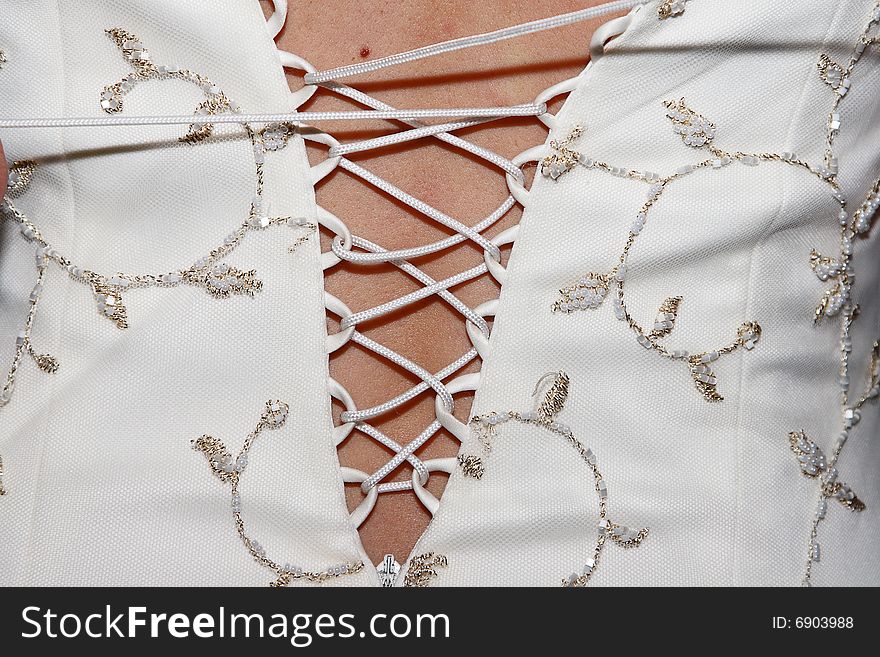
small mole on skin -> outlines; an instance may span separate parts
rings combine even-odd
[[[367,58],[371,54],[371,50],[368,46],[364,45],[365,46],[362,46],[359,53],[361,58]]]

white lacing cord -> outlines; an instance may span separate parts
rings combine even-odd
[[[325,270],[345,260],[361,264],[390,262],[423,284],[420,290],[363,311],[353,312],[341,301],[326,292],[326,309],[340,318],[340,331],[328,336],[328,352],[334,352],[351,340],[421,378],[421,383],[385,402],[369,409],[358,409],[350,394],[337,382],[331,379],[331,394],[346,406],[334,431],[337,446],[356,430],[393,450],[394,456],[372,475],[346,466],[341,469],[344,482],[359,483],[366,497],[352,514],[352,522],[358,527],[373,509],[380,493],[410,489],[433,515],[440,502],[424,487],[432,471],[452,472],[457,463],[455,457],[422,461],[414,453],[442,427],[461,442],[468,438],[468,426],[453,416],[453,396],[479,387],[479,374],[468,374],[443,382],[477,357],[485,360],[489,353],[487,317],[495,315],[497,298],[472,309],[452,294],[450,288],[487,272],[502,284],[507,274],[500,261],[500,247],[513,242],[518,232],[517,225],[488,240],[482,235],[517,202],[525,206],[528,198],[521,167],[547,154],[544,145],[528,149],[511,161],[450,133],[485,121],[470,114],[465,120],[425,127],[413,117],[402,120],[414,129],[343,146],[325,132],[305,130],[304,138],[329,146],[328,159],[311,168],[315,184],[339,166],[430,218],[456,231],[455,235],[431,244],[391,252],[368,240],[352,235],[342,220],[319,206],[318,221],[335,233],[331,250],[321,255]],[[438,139],[490,162],[503,170],[511,195],[496,211],[471,227],[443,214],[342,156],[349,153],[361,152],[420,138]],[[356,331],[357,324],[409,305],[435,293],[466,318],[466,328],[473,347],[435,374]],[[372,65],[371,70],[401,62],[563,25],[635,6],[640,3],[628,0],[500,31],[456,41],[357,66]],[[366,422],[397,408],[429,390],[434,390],[436,419],[411,441],[402,445]],[[440,281],[432,278],[408,260],[447,249],[468,239],[482,246],[485,263]],[[319,74],[303,58],[278,50],[282,65],[306,71],[306,82],[320,82],[327,89],[380,112],[395,109],[353,88],[328,80],[332,77],[355,74],[353,66]],[[594,60],[601,56],[603,43],[627,28],[630,16],[610,22],[597,31],[591,45]],[[557,84],[540,93],[533,106],[543,108],[552,97],[572,91],[578,79],[574,78]],[[405,461],[414,467],[409,481],[381,483]],[[316,86],[308,85],[291,96],[300,104],[314,93]],[[547,127],[555,127],[554,116],[545,112],[536,115]],[[287,2],[275,1],[276,11],[271,20],[282,11]],[[282,29],[277,20],[270,25],[270,32]]]
[[[0,119],[0,128],[56,128],[137,126],[148,125],[185,125],[293,122],[297,123],[331,121],[390,120],[407,120],[454,117],[504,117],[535,116],[546,112],[546,106],[531,104],[505,107],[444,108],[315,112],[295,112],[245,114],[241,113],[138,116],[76,117],[51,118]]]
[[[307,74],[304,79],[305,84],[315,84],[374,71],[390,66],[397,65],[466,48],[494,43],[499,41],[592,19],[620,11],[631,9],[637,5],[642,4],[647,0],[616,0],[598,6],[498,30],[491,32],[452,40],[374,60],[340,67],[327,71]]]
[[[327,157],[336,157],[362,151],[382,148],[434,135],[438,133],[446,133],[482,124],[497,119],[493,117],[488,119],[481,119],[467,120],[427,126],[399,132],[375,138],[331,148]]]
[[[485,148],[451,134],[440,133],[434,136],[438,139],[475,155],[501,168],[511,175],[522,177],[522,172],[514,166],[505,158]],[[391,106],[360,91],[340,83],[332,82],[322,83],[321,86],[340,95],[347,97],[363,105],[379,110],[393,110]],[[402,121],[414,127],[422,126],[418,122],[406,120]],[[546,101],[542,101],[541,105],[546,107]],[[316,89],[316,87],[304,87],[308,89]]]

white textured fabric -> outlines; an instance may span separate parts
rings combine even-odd
[[[645,184],[578,167],[555,181],[539,177],[533,186],[505,284],[474,411],[529,410],[533,385],[546,371],[566,369],[573,383],[561,419],[595,452],[609,489],[608,518],[651,533],[637,549],[607,545],[590,585],[798,585],[803,573],[818,485],[802,476],[788,444],[788,432],[804,428],[828,453],[839,430],[838,321],[811,326],[812,311],[825,288],[809,269],[809,249],[837,253],[836,208],[822,182],[781,162],[695,173],[663,194],[631,255],[626,297],[632,314],[648,325],[665,297],[685,297],[669,346],[698,352],[724,343],[743,321],[756,319],[765,329],[757,349],[728,356],[714,366],[725,402],[709,405],[695,390],[687,369],[641,348],[607,302],[597,311],[551,315],[558,289],[588,271],[606,272],[614,265],[645,194]],[[209,432],[236,451],[270,397],[292,404],[286,428],[261,435],[242,483],[242,505],[250,530],[274,558],[314,570],[366,558],[345,508],[330,426],[321,279],[316,239],[288,254],[296,233],[279,228],[252,235],[227,259],[235,266],[257,269],[265,289],[255,297],[215,300],[197,288],[133,291],[126,299],[131,327],[122,333],[96,314],[90,291],[51,267],[33,334],[35,349],[58,356],[62,370],[50,377],[24,361],[12,402],[0,411],[0,447],[9,494],[0,499],[0,581],[5,584],[82,584],[264,585],[273,578],[246,553],[235,533],[228,492],[188,441]],[[690,0],[683,15],[660,22],[655,1],[635,13],[631,27],[585,75],[558,117],[559,140],[578,122],[588,129],[574,148],[613,165],[667,173],[705,158],[674,135],[661,101],[682,98],[718,125],[717,145],[730,151],[788,151],[820,163],[832,91],[816,73],[819,52],[844,62],[874,4],[869,0],[731,3],[720,0]],[[176,143],[179,127],[4,132],[8,158],[42,162],[29,191],[16,201],[65,255],[99,271],[162,271],[187,264],[217,244],[246,214],[254,179],[248,141],[235,134],[193,147]],[[0,45],[9,61],[0,74],[0,104],[5,115],[97,116],[100,90],[130,70],[102,30],[117,26],[138,34],[158,61],[205,73],[246,111],[290,111],[290,95],[257,3],[233,0],[64,2],[6,0],[0,27]],[[582,566],[595,547],[596,501],[589,472],[562,438],[513,422],[500,430],[480,481],[453,473],[434,520],[412,554],[434,551],[448,558],[432,585],[553,585]],[[832,502],[820,529],[822,560],[814,566],[814,584],[880,584],[880,451],[877,407],[869,403],[842,454],[839,473],[868,505],[854,514]],[[841,111],[844,126],[838,140],[842,192],[857,206],[880,171],[877,88],[880,75],[876,48],[862,58]],[[0,224],[0,348],[11,352],[35,275],[30,249],[6,220]],[[877,236],[856,243],[856,298],[863,310],[853,329],[852,379],[856,393],[864,380],[870,345],[879,335]],[[267,158],[266,197],[274,214],[316,216],[301,140]],[[139,86],[126,108],[143,115],[187,112],[200,100],[198,91],[174,81]],[[360,574],[329,581],[342,586],[378,583],[370,567]]]
[[[230,488],[212,475],[204,457],[189,442],[207,432],[224,441],[234,454],[257,422],[267,399],[279,398],[292,405],[285,428],[264,432],[250,453],[250,463],[241,483],[242,506],[249,533],[278,561],[313,571],[366,558],[349,521],[331,431],[321,276],[315,237],[291,255],[287,249],[302,232],[279,226],[249,236],[225,261],[244,269],[255,268],[264,285],[258,295],[214,299],[199,288],[133,290],[125,297],[130,327],[122,332],[97,313],[91,291],[52,265],[32,335],[35,349],[55,355],[62,365],[56,375],[45,375],[25,359],[11,403],[0,410],[0,446],[8,494],[0,499],[0,580],[4,584],[141,585],[266,585],[275,577],[252,559],[237,536],[230,508]],[[79,264],[101,272],[162,272],[187,266],[216,246],[247,217],[254,186],[252,146],[239,128],[218,128],[223,137],[193,146],[176,142],[186,128],[174,127],[12,131],[2,134],[9,160],[37,159],[41,164],[27,192],[14,200],[59,251]],[[132,69],[103,30],[117,26],[139,36],[157,64],[188,68],[209,78],[246,112],[291,111],[287,84],[257,2],[234,0],[118,0],[86,1],[4,0],[0,26],[0,45],[9,61],[0,72],[0,104],[5,115],[101,116],[100,92]],[[26,312],[26,299],[35,277],[31,247],[21,240],[12,221],[0,222],[0,347],[5,367]],[[316,218],[302,139],[294,137],[285,149],[266,154],[264,198],[272,215]],[[125,113],[172,114],[191,112],[204,97],[198,89],[177,80],[143,82],[127,96]],[[369,568],[357,575],[331,580],[329,584],[375,584],[375,572]]]
[[[824,182],[784,164],[773,162],[698,172],[670,186],[653,209],[628,261],[627,306],[642,325],[650,326],[663,299],[678,295],[685,298],[667,346],[695,353],[725,344],[743,321],[758,320],[764,335],[753,351],[732,354],[714,364],[724,402],[710,405],[696,392],[687,368],[640,347],[626,324],[616,319],[609,298],[600,309],[564,315],[549,312],[559,289],[589,271],[605,273],[614,266],[648,190],[645,184],[578,167],[555,181],[539,176],[531,191],[508,269],[474,412],[531,410],[533,385],[546,371],[565,370],[571,378],[571,395],[560,417],[595,454],[608,484],[608,518],[634,528],[648,527],[651,533],[637,549],[607,545],[590,585],[800,585],[807,558],[819,484],[803,476],[789,447],[789,432],[804,429],[827,454],[840,431],[839,317],[813,327],[812,313],[826,287],[809,268],[810,249],[833,255],[839,253],[838,209]],[[577,123],[587,129],[573,149],[612,165],[667,174],[712,156],[685,146],[674,131],[661,102],[680,99],[718,125],[716,145],[728,151],[793,153],[821,165],[826,124],[834,93],[817,71],[819,52],[845,64],[876,3],[869,0],[804,0],[800,2],[691,0],[682,15],[661,22],[654,2],[635,12],[629,31],[610,44],[606,56],[587,69],[557,118],[559,140]],[[449,563],[432,582],[436,585],[553,585],[582,568],[595,546],[597,511],[589,472],[560,437],[557,444],[538,428],[516,425],[500,429],[480,481],[453,473],[435,518],[413,553],[441,552]],[[838,462],[840,475],[868,505],[857,514],[832,501],[818,531],[822,560],[813,567],[813,585],[880,584],[880,447],[877,403],[867,405]],[[852,89],[841,105],[842,128],[837,141],[842,192],[855,210],[880,172],[880,104],[877,100],[880,63],[876,49],[868,50],[852,76]],[[855,296],[863,311],[853,326],[852,381],[854,397],[863,389],[871,345],[880,336],[879,265],[876,236],[855,245]],[[463,453],[475,453],[476,444],[464,444]]]

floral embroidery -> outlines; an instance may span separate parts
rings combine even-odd
[[[600,308],[614,287],[613,310],[617,319],[626,322],[636,335],[638,344],[669,359],[685,363],[697,389],[708,402],[720,402],[724,398],[717,390],[717,377],[708,364],[743,347],[752,350],[762,334],[761,326],[755,321],[746,321],[738,327],[735,340],[715,350],[693,354],[685,350],[670,350],[661,342],[672,333],[683,299],[679,296],[669,297],[661,304],[652,327],[646,330],[630,315],[625,302],[625,284],[628,272],[628,258],[631,248],[645,227],[650,210],[671,183],[698,170],[720,170],[737,161],[753,167],[762,161],[779,161],[805,168],[821,178],[821,174],[792,155],[729,153],[717,148],[713,144],[717,131],[715,124],[704,116],[692,109],[682,100],[665,102],[668,118],[685,145],[693,148],[710,150],[712,158],[695,165],[684,165],[670,175],[663,177],[656,173],[616,167],[579,155],[578,163],[590,169],[643,182],[649,185],[648,198],[631,225],[629,236],[617,264],[607,273],[588,272],[574,283],[559,290],[560,297],[550,306],[553,312],[566,314]]]
[[[658,7],[658,14],[660,19],[664,20],[671,17],[680,15],[685,11],[686,5],[686,0],[662,0]]]
[[[853,213],[852,222],[851,227],[854,234],[863,235],[870,231],[874,219],[880,206],[880,178],[873,185],[862,205]]]
[[[577,452],[581,459],[591,471],[593,476],[593,487],[597,494],[599,502],[599,518],[595,548],[580,574],[574,573],[562,583],[566,586],[585,586],[588,582],[598,564],[605,544],[609,540],[624,548],[638,547],[648,534],[648,529],[633,529],[610,521],[607,516],[607,504],[608,490],[604,477],[598,467],[595,454],[576,439],[569,427],[557,421],[556,417],[563,409],[569,393],[570,381],[565,372],[551,372],[540,379],[534,392],[534,396],[551,377],[553,380],[535,411],[492,413],[472,418],[471,423],[484,456],[490,452],[500,426],[511,421],[535,426],[565,439]],[[461,454],[458,460],[464,476],[480,479],[486,474],[483,456]]]
[[[840,96],[844,96],[848,91],[850,87],[850,82],[847,71],[841,66],[833,61],[825,54],[821,54],[819,59],[818,66],[822,80],[838,93]]]
[[[833,187],[832,195],[839,207],[836,218],[840,233],[840,253],[832,257],[824,255],[813,249],[810,255],[810,266],[820,281],[833,283],[826,290],[814,312],[814,323],[839,315],[841,319],[839,350],[840,362],[838,381],[840,388],[841,431],[828,455],[803,431],[792,432],[789,437],[791,448],[797,457],[804,476],[820,480],[820,496],[811,526],[805,573],[802,582],[804,586],[811,586],[813,565],[821,560],[818,529],[827,512],[827,499],[835,499],[853,511],[861,511],[866,507],[848,485],[837,480],[836,464],[852,428],[860,421],[862,407],[880,394],[880,342],[874,342],[865,390],[855,402],[851,402],[849,361],[852,350],[851,326],[858,315],[858,306],[852,303],[854,239],[867,236],[879,204],[880,180],[876,181],[870,189],[865,200],[851,215],[847,210],[847,202],[837,186],[838,162],[835,152],[835,139],[841,128],[840,104],[849,91],[851,74],[868,46],[877,40],[869,34],[880,22],[880,2],[876,2],[865,28],[855,46],[845,67],[833,61],[825,54],[820,55],[818,66],[820,77],[835,93],[827,121],[824,166],[819,169],[820,173]]]
[[[583,135],[583,127],[575,126],[567,137],[561,141],[551,140],[549,146],[554,152],[542,159],[540,166],[542,175],[556,180],[569,171],[582,161],[582,155],[568,147]]]
[[[13,198],[24,192],[30,184],[38,165],[34,162],[30,161],[15,161],[9,168],[6,196]]]
[[[254,269],[239,269],[225,262],[225,258],[252,232],[285,225],[298,232],[290,253],[317,232],[317,225],[303,218],[269,215],[263,199],[263,168],[266,152],[282,149],[294,132],[293,124],[272,124],[257,131],[248,124],[240,124],[250,139],[254,158],[255,192],[247,217],[215,248],[189,266],[170,271],[150,274],[130,274],[121,272],[105,275],[80,266],[58,252],[44,237],[38,227],[11,201],[29,190],[38,164],[31,161],[19,161],[11,163],[7,193],[0,208],[6,218],[18,224],[21,238],[35,246],[39,279],[31,296],[32,305],[23,332],[18,335],[15,356],[0,396],[0,407],[9,402],[14,385],[16,372],[24,352],[29,353],[41,370],[52,373],[58,370],[58,361],[51,356],[36,354],[30,346],[30,330],[42,288],[46,264],[52,263],[62,268],[73,281],[89,287],[98,312],[121,330],[129,327],[128,309],[122,298],[137,289],[178,287],[186,285],[201,288],[217,300],[236,295],[252,296],[263,288]],[[179,67],[157,65],[139,38],[124,29],[106,30],[134,70],[119,82],[104,88],[101,99],[101,108],[112,115],[123,111],[123,99],[138,83],[151,79],[182,79],[200,87],[207,96],[197,113],[239,112],[238,108],[208,78]],[[180,140],[195,144],[211,135],[211,125],[194,127]]]
[[[292,123],[271,123],[265,126],[259,133],[264,149],[268,151],[275,151],[283,149],[287,144],[291,136],[295,132],[295,127]]]
[[[820,78],[835,91],[826,129],[826,149],[822,166],[815,166],[789,152],[729,152],[715,146],[717,127],[713,122],[691,108],[683,100],[666,102],[667,117],[686,146],[707,151],[712,157],[697,164],[683,166],[667,176],[609,165],[579,154],[578,162],[587,168],[649,184],[648,199],[636,216],[622,254],[613,268],[605,274],[588,273],[576,282],[560,290],[560,297],[552,306],[552,311],[568,314],[581,310],[594,310],[600,307],[613,286],[617,293],[613,300],[614,314],[634,331],[639,344],[668,358],[687,362],[696,386],[708,401],[722,400],[716,388],[717,378],[709,364],[742,346],[751,351],[762,334],[758,322],[745,322],[738,328],[736,340],[716,351],[694,355],[686,351],[669,351],[659,341],[673,330],[682,301],[681,297],[668,297],[661,306],[651,330],[645,330],[629,313],[626,306],[624,286],[630,249],[645,227],[651,207],[675,180],[701,170],[722,170],[736,162],[746,166],[756,166],[770,162],[782,163],[810,174],[828,187],[831,196],[838,205],[835,218],[841,230],[840,255],[828,256],[813,250],[810,255],[810,266],[820,281],[830,283],[814,313],[814,322],[841,314],[841,363],[839,381],[842,391],[843,432],[835,445],[834,453],[823,463],[815,451],[798,452],[810,469],[831,473],[850,428],[858,421],[862,404],[878,395],[875,373],[866,392],[853,406],[849,402],[849,354],[852,349],[850,327],[858,312],[852,301],[852,272],[853,240],[868,233],[880,203],[880,179],[875,182],[863,203],[851,215],[837,181],[838,163],[833,146],[841,127],[840,103],[850,89],[851,73],[868,46],[879,41],[869,33],[880,23],[880,2],[875,2],[867,25],[845,67],[822,54],[818,65]],[[849,487],[832,483],[833,496],[841,495],[856,508],[855,497]],[[819,555],[816,541],[817,518],[812,529],[811,554]],[[809,585],[813,556],[808,562],[804,584]],[[660,7],[671,10],[672,3],[663,2]],[[805,437],[802,446],[815,445]],[[880,360],[875,350],[872,363]],[[877,372],[873,363],[870,371]]]
[[[696,148],[705,146],[713,141],[716,134],[716,128],[715,124],[689,108],[685,103],[684,98],[676,102],[668,101],[663,104],[667,109],[667,116],[673,124],[675,132],[680,135],[684,144]]]
[[[413,557],[410,561],[404,580],[404,587],[427,587],[431,580],[438,576],[437,568],[447,568],[448,562],[447,557],[431,552]]]
[[[246,549],[255,561],[275,574],[276,579],[271,582],[272,587],[283,587],[295,580],[303,579],[314,582],[322,582],[328,579],[360,572],[364,567],[362,562],[350,562],[337,565],[318,571],[311,571],[286,563],[282,565],[268,557],[265,547],[246,533],[246,527],[242,514],[242,501],[240,491],[241,479],[248,465],[248,453],[253,444],[261,435],[264,429],[281,429],[288,418],[289,408],[286,403],[276,400],[266,402],[265,409],[253,432],[248,435],[241,449],[234,458],[221,440],[205,434],[192,442],[193,449],[200,451],[204,455],[213,474],[221,481],[230,486],[231,496],[231,508],[237,532]]]

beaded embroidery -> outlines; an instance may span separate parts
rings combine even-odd
[[[37,163],[30,161],[15,161],[10,165],[8,175],[6,196],[14,198],[25,191],[31,182],[33,175],[37,167]]]
[[[290,409],[286,403],[276,400],[266,402],[265,409],[253,432],[248,435],[235,459],[221,440],[208,435],[204,435],[192,441],[193,448],[204,455],[213,474],[221,481],[230,486],[232,513],[238,535],[248,552],[256,562],[274,573],[277,578],[269,584],[274,587],[283,587],[295,580],[302,579],[319,583],[329,579],[360,572],[364,567],[363,562],[350,562],[341,564],[319,571],[311,571],[286,563],[282,565],[268,557],[266,550],[260,543],[247,534],[242,512],[242,501],[240,491],[241,478],[248,464],[248,453],[253,444],[260,436],[264,429],[279,429],[284,426]]]
[[[437,568],[447,568],[448,562],[446,557],[432,552],[428,552],[411,558],[404,580],[404,587],[427,587],[431,580],[438,576]]]
[[[792,432],[789,437],[791,448],[797,456],[804,476],[820,480],[819,498],[811,525],[803,585],[810,587],[814,562],[819,562],[821,553],[818,538],[818,529],[826,514],[828,499],[836,499],[853,511],[861,511],[866,507],[848,485],[837,480],[836,464],[852,428],[860,421],[862,407],[880,394],[880,342],[875,342],[871,354],[865,391],[851,404],[850,391],[850,356],[853,347],[850,331],[860,309],[852,301],[854,239],[867,236],[880,203],[880,179],[873,184],[862,204],[850,214],[847,210],[847,202],[837,187],[838,161],[833,147],[841,126],[840,104],[851,88],[851,75],[869,44],[876,43],[876,37],[869,34],[880,22],[880,2],[875,2],[867,23],[855,46],[845,67],[835,62],[824,53],[820,55],[818,63],[819,76],[834,92],[832,107],[827,119],[825,161],[820,173],[834,185],[833,195],[839,206],[837,221],[840,232],[840,253],[833,257],[824,255],[813,249],[808,262],[820,281],[833,283],[823,294],[813,314],[814,323],[840,315],[840,362],[838,381],[841,391],[840,407],[841,431],[829,456],[803,431]]]
[[[458,459],[460,468],[465,476],[480,479],[485,475],[484,457],[490,452],[500,426],[510,421],[531,425],[563,438],[574,448],[593,474],[593,487],[597,494],[599,502],[599,518],[595,548],[580,574],[574,573],[562,582],[564,586],[582,587],[587,584],[600,560],[603,549],[609,539],[623,548],[638,547],[648,535],[648,528],[633,529],[610,521],[607,516],[607,503],[608,491],[605,479],[598,467],[596,457],[592,450],[577,440],[569,427],[557,421],[556,417],[563,409],[569,393],[570,380],[566,372],[550,372],[539,380],[534,395],[552,378],[551,383],[536,410],[522,412],[490,413],[471,419],[471,424],[484,456],[461,454]]]
[[[746,322],[738,328],[737,339],[724,348],[708,353],[692,355],[685,351],[670,351],[658,342],[673,330],[682,297],[669,297],[661,306],[652,329],[648,332],[630,316],[625,304],[624,286],[629,250],[645,226],[650,208],[673,181],[699,170],[721,170],[736,162],[751,167],[767,162],[780,162],[807,172],[826,185],[838,207],[835,219],[840,227],[840,255],[828,256],[813,249],[808,262],[820,281],[830,283],[813,314],[814,322],[841,315],[841,362],[839,380],[842,391],[842,414],[843,430],[829,458],[804,432],[791,433],[790,443],[801,464],[804,474],[822,479],[820,502],[812,526],[808,561],[803,583],[809,586],[813,562],[819,560],[819,546],[816,539],[818,524],[824,517],[827,499],[832,496],[856,512],[865,506],[847,485],[836,481],[835,464],[850,429],[859,421],[861,408],[868,400],[878,397],[878,371],[880,360],[880,345],[874,345],[867,390],[855,404],[849,404],[849,354],[853,348],[849,332],[859,309],[852,302],[852,272],[853,240],[868,233],[880,205],[880,178],[874,183],[863,203],[850,215],[837,180],[838,162],[833,145],[841,127],[840,104],[851,88],[851,74],[867,47],[878,42],[878,37],[869,34],[880,21],[880,2],[875,2],[868,21],[845,68],[823,53],[818,60],[819,77],[835,92],[832,107],[827,119],[825,156],[821,166],[814,166],[791,153],[758,153],[728,152],[714,145],[718,128],[714,123],[691,108],[683,100],[666,102],[667,116],[685,146],[708,151],[713,157],[694,165],[686,165],[666,176],[608,165],[578,153],[576,164],[617,176],[649,183],[648,200],[642,207],[630,229],[630,234],[618,263],[606,274],[588,273],[576,282],[560,291],[560,297],[552,306],[553,311],[569,314],[579,310],[595,310],[601,306],[613,285],[617,293],[613,303],[616,317],[631,327],[639,344],[668,358],[687,362],[696,386],[708,401],[722,400],[716,388],[717,378],[708,364],[741,347],[751,350],[761,336],[761,326],[755,322]],[[671,16],[673,1],[660,4],[661,19]],[[584,131],[578,126],[572,132],[573,138],[562,141],[566,147]],[[474,462],[461,465],[474,471]]]
[[[120,273],[108,276],[75,264],[50,245],[37,227],[11,200],[25,194],[37,171],[37,162],[19,161],[10,165],[9,184],[1,215],[18,224],[21,238],[35,245],[38,280],[31,295],[31,307],[23,330],[17,338],[15,355],[0,397],[0,407],[9,402],[18,366],[25,351],[30,354],[40,368],[48,373],[57,371],[59,362],[50,356],[34,354],[30,344],[30,331],[42,289],[46,266],[50,261],[64,269],[71,280],[89,287],[98,313],[111,321],[119,330],[129,327],[128,313],[123,297],[134,289],[176,287],[186,285],[200,288],[216,299],[225,299],[235,295],[252,296],[262,288],[262,281],[257,278],[256,271],[238,269],[223,261],[251,232],[286,225],[301,233],[289,248],[290,253],[317,232],[317,225],[302,218],[268,215],[263,199],[263,168],[266,152],[279,150],[285,147],[294,131],[293,124],[269,124],[259,131],[247,124],[241,124],[251,142],[254,161],[256,184],[248,215],[243,222],[228,235],[222,243],[187,267],[162,273],[137,275]],[[206,77],[180,67],[155,65],[150,54],[135,34],[119,29],[105,30],[134,70],[115,84],[106,86],[101,95],[101,108],[109,114],[123,112],[123,97],[139,83],[149,80],[179,79],[200,87],[207,99],[196,109],[199,114],[238,113],[238,107]],[[212,135],[213,127],[207,124],[197,129],[193,126],[181,140],[194,145]]]
[[[652,172],[645,172],[612,166],[578,154],[577,164],[613,175],[641,181],[650,185],[648,197],[630,228],[630,233],[618,262],[608,273],[588,272],[575,282],[559,291],[560,296],[550,307],[554,313],[570,314],[582,310],[596,310],[602,306],[613,286],[616,292],[613,302],[613,308],[616,318],[626,322],[636,335],[637,344],[664,357],[685,364],[697,389],[708,402],[722,402],[723,396],[717,391],[717,377],[709,364],[743,347],[751,351],[761,337],[762,327],[755,321],[744,322],[737,328],[735,340],[715,350],[693,354],[684,350],[669,350],[661,341],[672,333],[683,298],[677,295],[664,300],[650,329],[643,328],[630,314],[626,306],[624,288],[627,275],[628,257],[631,249],[647,222],[649,211],[670,183],[701,169],[722,169],[737,159],[748,165],[756,165],[760,159],[786,161],[803,166],[807,165],[794,159],[770,154],[731,154],[716,148],[712,144],[716,134],[716,125],[686,105],[683,100],[665,102],[668,118],[685,145],[696,149],[707,148],[714,157],[699,164],[682,166],[672,175],[664,177]],[[580,128],[575,128],[571,134],[575,138],[583,133]],[[569,144],[572,136],[563,143]]]
[[[660,19],[664,20],[671,17],[680,15],[685,11],[686,5],[686,0],[662,0],[658,7],[658,14]]]

